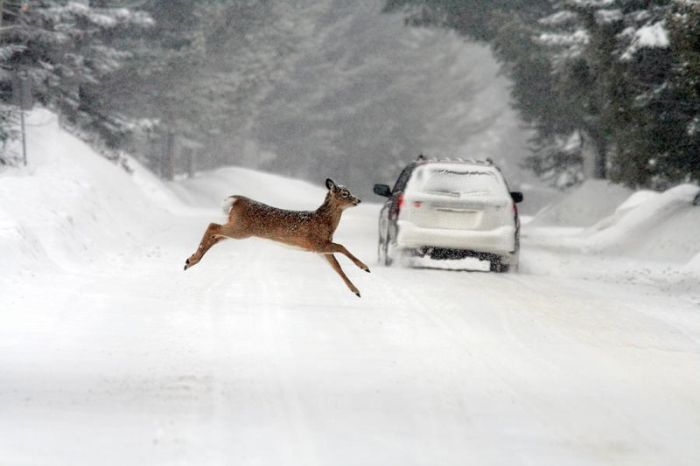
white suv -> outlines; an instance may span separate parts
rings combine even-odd
[[[489,161],[428,160],[420,158],[403,169],[393,189],[386,185],[375,185],[373,192],[388,199],[381,211],[379,223],[379,261],[389,266],[401,255],[428,256],[434,259],[460,259],[466,257],[475,257],[490,261],[490,271],[503,272],[517,268],[519,257],[519,236],[520,224],[516,204],[524,200],[521,192],[510,192],[501,171]]]

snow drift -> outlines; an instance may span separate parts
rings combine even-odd
[[[579,187],[555,203],[541,210],[531,222],[531,226],[542,226],[581,227],[589,226],[602,219],[614,213],[616,207],[632,194],[631,190],[615,185],[604,180],[588,180]]]
[[[601,181],[589,181],[554,206],[540,213],[525,229],[524,236],[528,238],[528,244],[556,249],[565,249],[586,254],[607,254],[627,256],[642,260],[648,260],[687,263],[700,252],[700,236],[697,229],[700,224],[700,207],[693,205],[693,200],[700,190],[698,186],[687,184],[675,187],[662,193],[643,191],[632,193],[623,188],[613,186]]]
[[[0,174],[0,254],[5,260],[4,267],[10,271],[49,267],[69,268],[73,265],[85,266],[109,260],[109,254],[119,253],[129,247],[145,246],[150,230],[163,218],[164,211],[155,204],[141,191],[127,172],[100,156],[86,144],[73,135],[59,129],[57,117],[47,110],[39,109],[29,113],[27,120],[29,164],[27,168],[10,169]]]
[[[68,270],[95,270],[121,262],[123,257],[146,257],[157,252],[158,245],[154,238],[163,230],[171,227],[176,220],[172,214],[186,215],[201,215],[203,211],[214,221],[224,219],[219,207],[222,201],[231,194],[243,194],[269,204],[290,209],[314,209],[321,204],[325,195],[323,184],[326,174],[319,174],[319,186],[313,186],[306,182],[237,167],[227,167],[198,174],[195,178],[169,183],[161,181],[134,159],[127,157],[130,173],[101,156],[77,137],[60,128],[56,115],[45,109],[36,109],[27,116],[29,167],[13,168],[0,172],[0,256],[8,273],[26,272],[41,269]],[[374,215],[374,210],[363,205],[353,215]]]

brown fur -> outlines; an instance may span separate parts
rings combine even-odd
[[[358,267],[369,273],[369,268],[352,254],[342,245],[332,242],[334,233],[340,221],[343,211],[347,208],[355,206],[362,201],[355,197],[344,187],[336,185],[329,179],[326,183],[329,190],[323,203],[316,211],[295,211],[279,209],[242,196],[230,196],[235,200],[228,214],[228,223],[221,225],[212,223],[207,228],[196,252],[186,260],[185,270],[197,264],[211,247],[225,239],[242,239],[253,237],[268,239],[294,247],[324,255],[332,267],[340,276],[352,292],[359,296],[359,291],[345,274],[333,254],[338,253],[345,255]]]

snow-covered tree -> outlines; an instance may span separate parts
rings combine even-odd
[[[664,6],[635,0],[565,0],[557,4],[556,13],[540,20],[543,30],[538,37],[542,45],[550,50],[557,96],[569,110],[567,117],[573,124],[575,133],[581,137],[580,153],[582,161],[589,161],[588,174],[599,178],[615,177],[619,174],[620,154],[630,148],[630,133],[639,127],[642,108],[639,94],[644,88],[652,85],[651,81],[664,75],[667,67],[663,60],[643,33],[646,28],[658,28],[664,16]],[[546,157],[546,152],[539,152],[534,157]]]
[[[584,174],[616,180],[632,186],[662,186],[666,183],[690,179],[700,180],[697,144],[697,87],[699,43],[698,38],[698,0],[556,0],[547,5],[516,1],[493,2],[503,12],[497,12],[497,27],[490,37],[476,26],[460,29],[474,13],[477,2],[469,0],[389,0],[389,4],[413,4],[413,17],[454,28],[470,37],[486,40],[492,45],[513,83],[513,104],[536,132],[533,142],[533,153],[526,166],[561,187],[581,180]],[[493,25],[495,20],[486,18],[485,23]]]
[[[687,179],[700,180],[700,0],[674,0],[666,17],[666,26],[669,32],[670,49],[672,56],[671,75],[669,82],[671,97],[669,112],[674,116],[674,132],[667,137],[670,143],[666,151],[662,152],[664,159],[656,176],[672,180]]]
[[[149,159],[154,165],[160,163],[163,143],[158,140],[175,133],[180,139],[193,141],[208,155],[200,164],[214,165],[233,161],[244,145],[260,105],[275,83],[282,79],[298,55],[301,40],[309,36],[318,7],[314,1],[277,2],[250,0],[205,0],[198,2],[175,0],[146,0],[142,6],[155,20],[154,27],[119,41],[133,53],[126,65],[112,77],[106,94],[112,105],[134,118],[145,119],[156,138]]]
[[[30,1],[4,3],[0,60],[3,68],[0,85],[6,90],[10,88],[12,76],[18,73],[26,75],[30,79],[35,97],[41,102],[57,110],[66,121],[88,133],[109,136],[111,132],[119,131],[118,124],[119,119],[100,103],[101,85],[105,79],[122,65],[129,53],[109,45],[112,39],[132,27],[148,27],[152,22],[147,14],[126,8],[117,8],[106,5],[95,5],[85,2],[54,0],[34,0]]]

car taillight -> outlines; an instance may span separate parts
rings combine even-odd
[[[398,216],[402,207],[403,207],[405,203],[404,196],[403,194],[399,194],[398,196],[392,204],[389,213],[389,217],[395,220]]]

